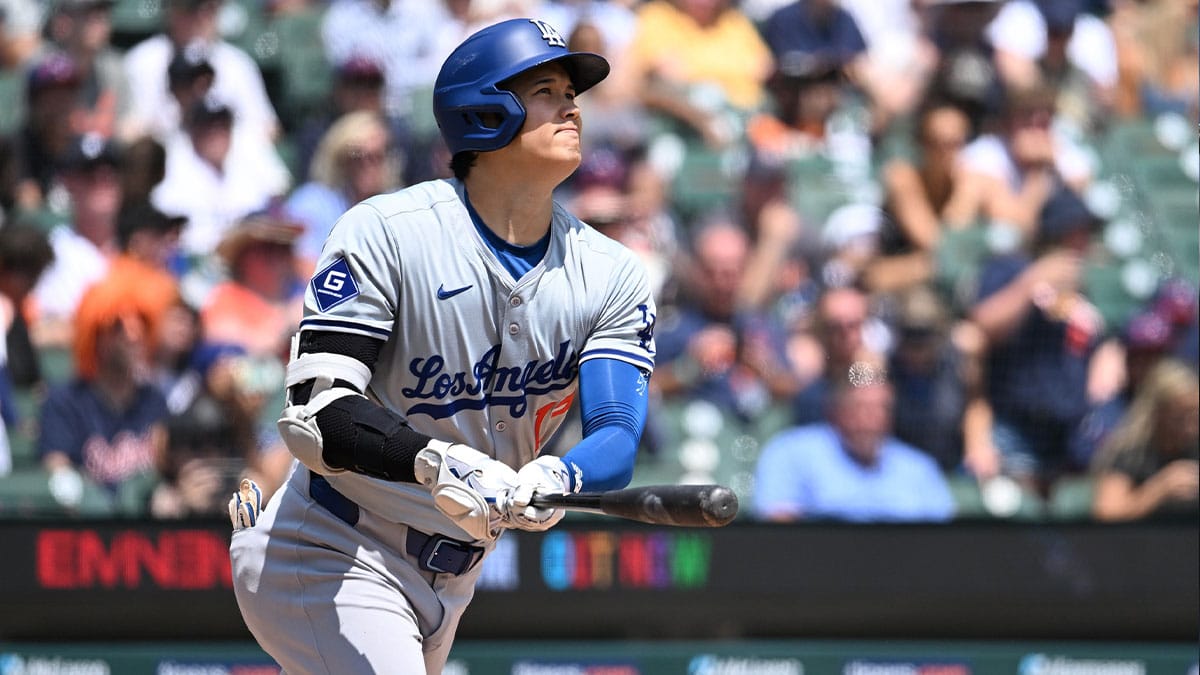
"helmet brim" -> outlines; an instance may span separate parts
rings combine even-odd
[[[572,52],[549,58],[534,58],[515,67],[510,75],[497,84],[500,87],[525,72],[550,63],[559,63],[564,67],[575,89],[576,94],[581,94],[605,79],[610,74],[610,64],[603,56],[589,52]]]

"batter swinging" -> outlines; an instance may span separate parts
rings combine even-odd
[[[306,292],[305,312],[287,374],[289,401],[279,421],[280,432],[297,461],[289,478],[259,516],[250,493],[237,497],[231,554],[238,607],[257,641],[289,673],[440,673],[485,557],[505,529],[544,530],[560,521],[561,511],[530,506],[533,494],[614,489],[628,485],[646,412],[646,386],[653,367],[655,307],[644,271],[631,253],[581,222],[552,200],[552,191],[580,164],[580,112],[574,98],[606,77],[610,65],[596,54],[570,52],[556,29],[536,19],[500,22],[471,36],[448,57],[435,83],[434,113],[453,158],[454,179],[428,182],[366,200],[347,211],[332,231]],[[561,457],[539,453],[577,401],[583,420],[583,440]]]

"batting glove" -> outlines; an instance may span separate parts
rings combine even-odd
[[[414,472],[419,482],[431,490],[435,507],[475,540],[494,540],[504,526],[505,515],[498,506],[497,500],[504,501],[506,496],[517,484],[517,473],[507,465],[465,445],[449,443],[432,439],[427,446],[418,453],[414,465]]]
[[[561,459],[552,455],[543,455],[522,467],[517,473],[517,486],[512,492],[504,506],[511,526],[527,531],[545,531],[561,521],[566,512],[560,509],[535,507],[531,505],[535,495],[554,494],[562,494],[571,492],[570,487],[569,469]]]
[[[254,526],[262,510],[262,492],[254,481],[244,478],[240,482],[238,491],[234,493],[228,504],[228,508],[233,530],[236,531]]]

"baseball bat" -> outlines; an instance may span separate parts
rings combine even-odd
[[[738,513],[738,498],[732,490],[720,485],[651,485],[602,492],[535,496],[531,505],[546,508],[555,508],[603,514],[651,524],[687,527],[721,527],[732,521]]]

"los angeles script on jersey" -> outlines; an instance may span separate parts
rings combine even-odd
[[[528,410],[527,397],[542,395],[570,387],[577,375],[579,355],[571,346],[571,340],[560,342],[554,358],[543,361],[532,360],[519,367],[503,367],[499,365],[501,345],[493,345],[476,361],[469,372],[450,373],[445,370],[445,359],[440,355],[414,358],[409,364],[409,372],[418,379],[414,386],[402,389],[403,395],[411,399],[433,399],[443,402],[415,404],[407,410],[407,415],[424,414],[437,419],[450,416],[460,410],[480,410],[490,406],[508,406],[510,415],[515,418],[522,417]]]

